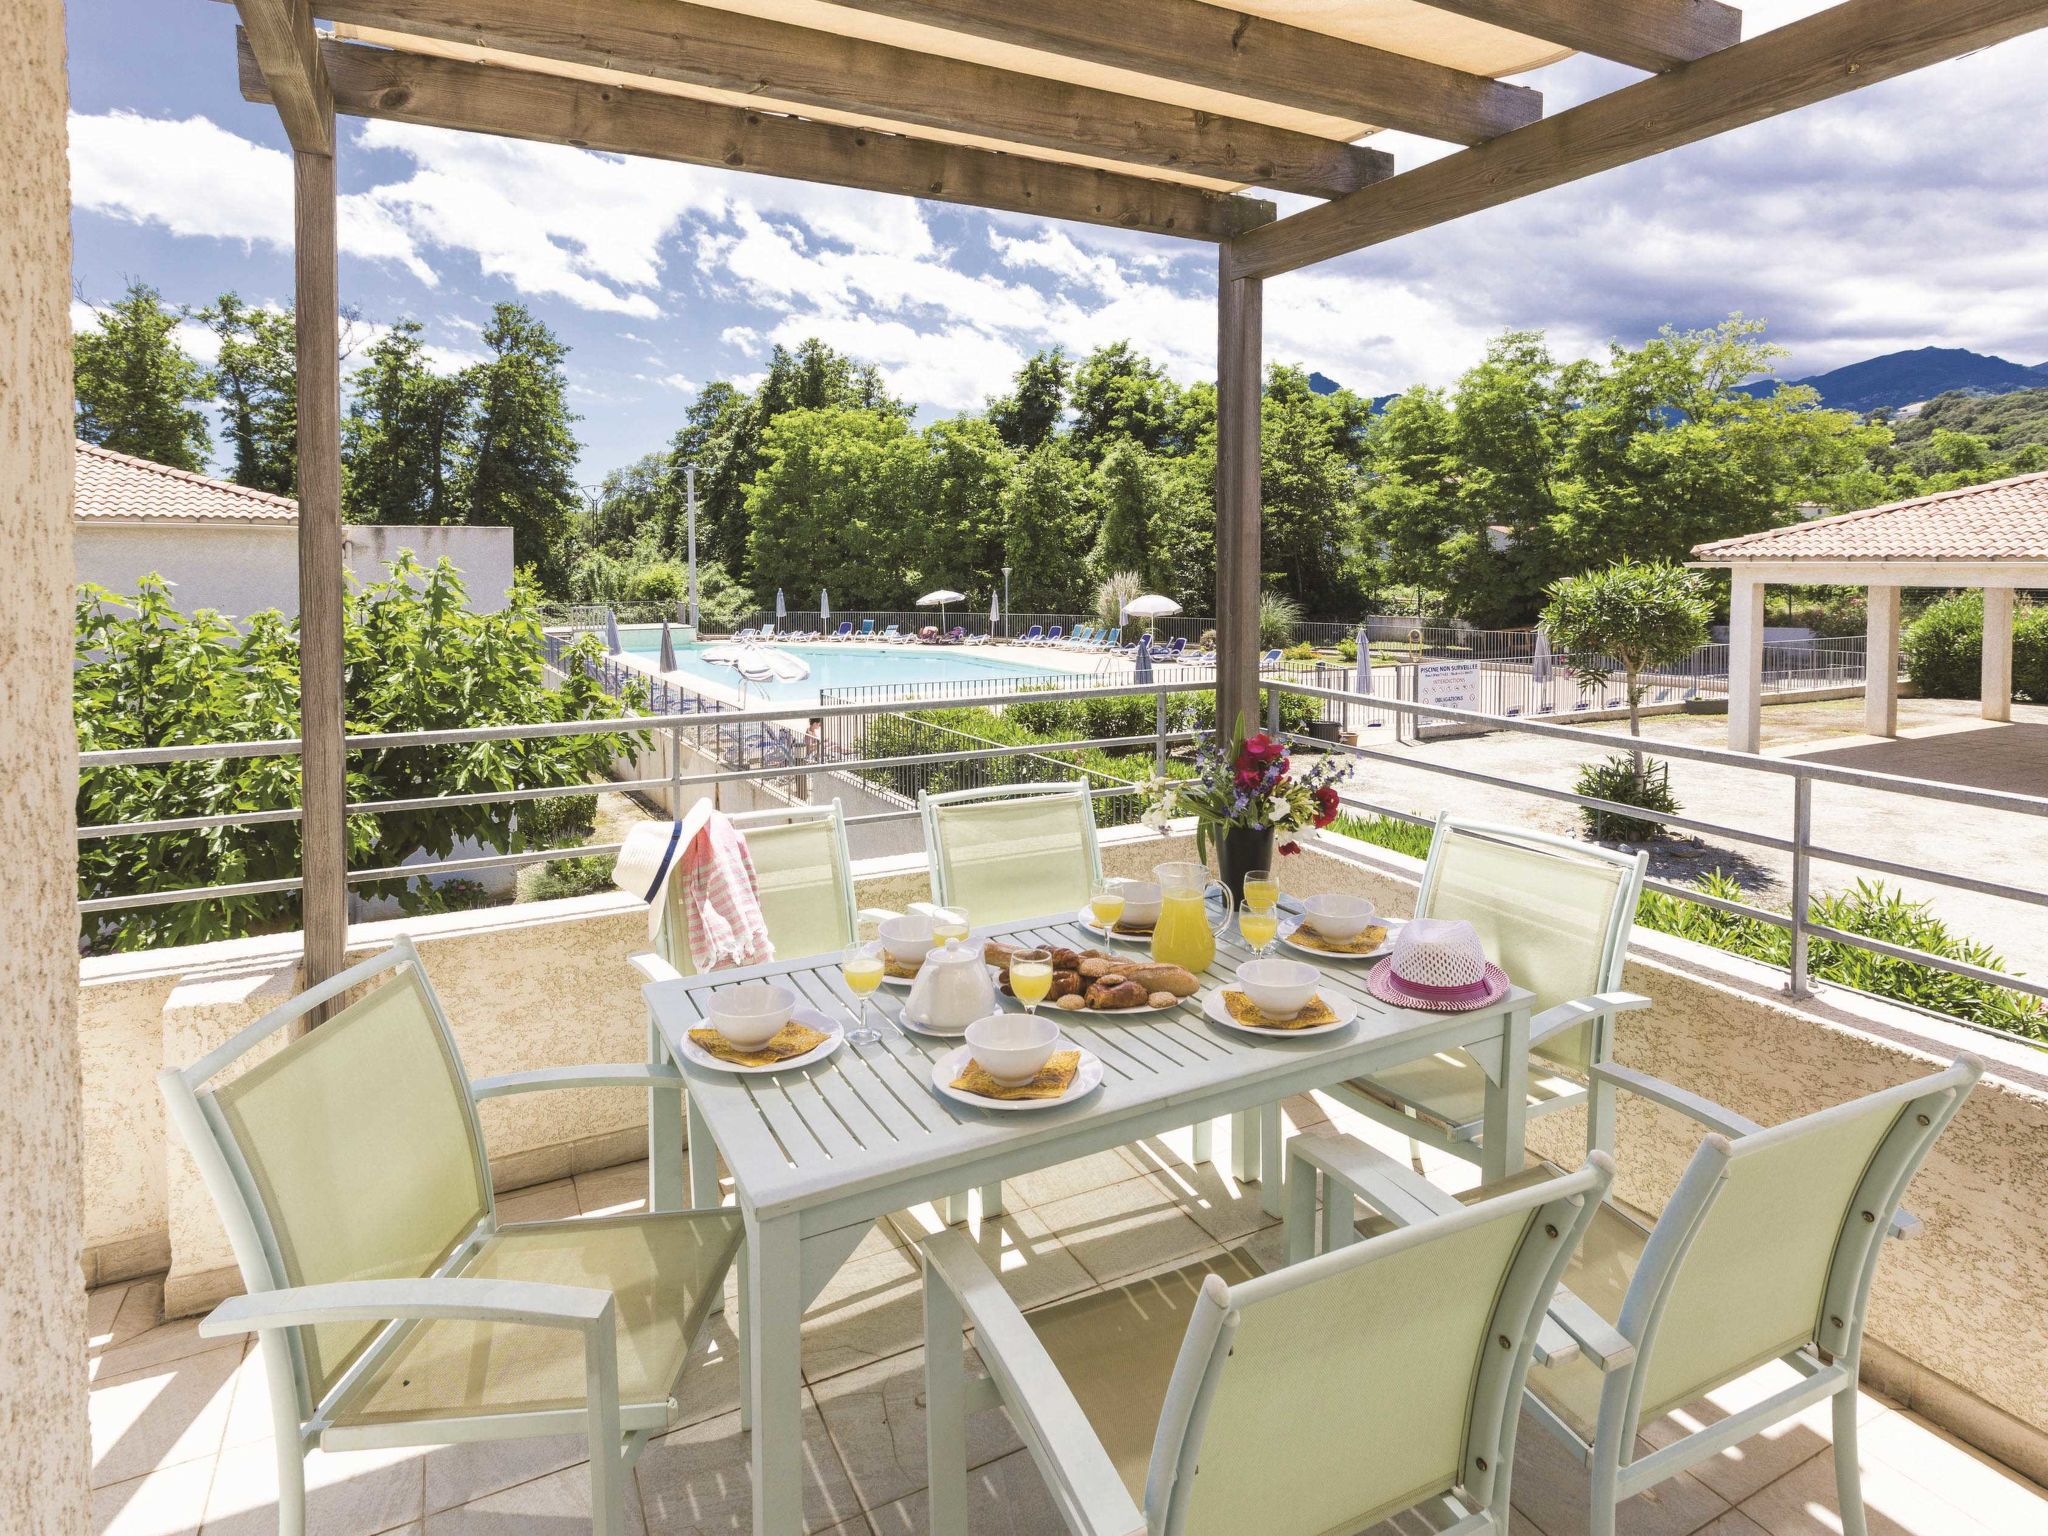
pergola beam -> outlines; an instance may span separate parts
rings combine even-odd
[[[242,25],[294,151],[304,154],[332,155],[334,148],[334,104],[312,25],[312,13],[305,0],[234,0]]]
[[[1421,0],[1431,8],[1473,19],[1648,71],[1662,72],[1730,46],[1741,40],[1742,12],[1717,0]]]
[[[1285,219],[1233,241],[1225,253],[1230,271],[1243,276],[1271,276],[1409,234],[1886,80],[2048,25],[2048,0],[1844,0],[1828,10],[1555,115],[1471,150],[1440,159],[1360,192]]]
[[[1195,0],[935,0],[835,0],[852,9],[1300,110],[1466,144],[1482,142],[1541,117],[1539,92]]]
[[[1391,155],[1335,140],[1174,105],[674,0],[592,0],[558,8],[537,7],[528,0],[467,0],[456,10],[442,0],[311,0],[322,19],[795,104],[1193,175],[1329,198],[1360,189],[1393,174]]]
[[[661,94],[329,41],[321,48],[337,112],[656,158],[1220,242],[1274,216],[1271,202],[1154,180],[755,112]],[[240,51],[243,92],[252,101],[271,97],[246,35]]]

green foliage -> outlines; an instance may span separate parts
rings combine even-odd
[[[236,483],[285,497],[296,492],[296,335],[292,313],[246,305],[230,290],[196,316],[218,338],[219,353],[211,375],[232,457],[229,477]]]
[[[1607,568],[1557,580],[1549,587],[1541,621],[1571,674],[1589,688],[1602,689],[1616,669],[1625,678],[1631,734],[1640,735],[1640,703],[1646,688],[1642,674],[1683,660],[1707,641],[1713,611],[1702,576],[1665,562],[1639,564],[1625,557]]]
[[[1921,693],[1928,697],[1972,698],[1980,693],[1983,644],[1984,602],[1981,590],[1949,595],[1929,606],[1902,634],[1902,648],[1907,674]],[[2023,603],[2016,608],[2014,623],[2013,689],[2017,695],[2036,703],[2048,703],[2048,608]]]
[[[1809,972],[1816,979],[1841,983],[1873,994],[2048,1043],[2048,1010],[2028,995],[1826,939],[1809,940]],[[1994,971],[2007,970],[2004,960],[1988,946],[1952,933],[1928,906],[1876,881],[1860,881],[1849,891],[1821,894],[1810,901],[1811,920],[1821,925]],[[1791,936],[1788,929],[1653,891],[1642,896],[1637,921],[1643,926],[1782,967],[1790,966]],[[1726,901],[1757,905],[1735,881],[1716,872],[1695,881],[1696,890]]]
[[[1007,446],[1024,453],[1048,444],[1060,427],[1073,371],[1062,348],[1056,346],[1031,357],[1018,372],[1015,389],[1010,395],[989,399],[987,418]]]
[[[205,370],[178,345],[174,333],[183,316],[163,303],[156,289],[138,281],[131,283],[120,301],[97,311],[95,327],[73,337],[77,436],[89,443],[187,471],[204,471],[212,442],[201,405],[212,398],[212,386]]]
[[[131,598],[82,586],[77,611],[74,705],[80,751],[289,739],[298,733],[297,626],[274,612],[257,613],[240,632],[210,609],[181,614],[162,580],[150,576]],[[344,618],[345,715],[357,734],[611,718],[616,703],[579,671],[555,689],[544,678],[536,593],[523,581],[502,613],[471,611],[459,575],[445,560],[428,571],[407,552],[392,564],[389,578],[350,594]],[[346,788],[352,803],[587,783],[645,739],[630,735],[550,738],[350,753]],[[298,830],[288,821],[86,841],[80,845],[80,898],[284,879],[299,873]],[[77,813],[83,826],[290,808],[298,804],[298,767],[291,755],[81,771]],[[138,908],[86,923],[86,938],[95,948],[129,950],[208,941],[296,926],[299,901],[288,892]],[[497,804],[350,816],[348,850],[355,867],[396,865],[421,852],[443,857],[463,838],[494,849],[519,846],[514,806]],[[364,894],[397,896],[408,910],[429,910],[438,898],[408,878],[355,887]],[[572,655],[594,661],[602,646],[588,637]]]
[[[1107,578],[1114,573],[1134,573],[1141,587],[1154,579],[1159,565],[1160,537],[1166,514],[1167,481],[1149,452],[1135,441],[1121,439],[1107,448],[1093,477],[1092,494],[1100,520],[1092,557],[1093,568]]]
[[[1290,596],[1268,590],[1260,594],[1258,616],[1259,645],[1265,649],[1282,648],[1292,643],[1296,628],[1303,621],[1303,611],[1300,604]]]
[[[1282,589],[1310,613],[1358,613],[1369,588],[1359,493],[1358,455],[1369,417],[1367,404],[1345,391],[1321,396],[1310,388],[1305,374],[1296,368],[1276,367],[1270,371],[1262,406],[1263,561]]]
[[[1012,605],[1022,612],[1077,611],[1088,594],[1088,552],[1092,539],[1085,469],[1056,445],[1045,444],[1025,454],[1012,473],[1000,499],[1005,560],[1012,567],[1010,587]]]
[[[1071,397],[1075,420],[1068,439],[1072,451],[1091,464],[1099,464],[1111,447],[1131,443],[1149,454],[1165,452],[1183,445],[1184,412],[1180,391],[1157,364],[1137,353],[1128,342],[1120,341],[1101,347],[1081,362],[1074,374]]]
[[[1314,661],[1318,654],[1316,646],[1310,641],[1302,641],[1285,648],[1283,653],[1284,659],[1292,661]]]
[[[1381,815],[1362,816],[1346,813],[1340,815],[1329,830],[1361,841],[1380,846],[1419,860],[1426,860],[1433,840],[1433,828]]]
[[[1867,632],[1867,609],[1865,588],[1819,585],[1806,587],[1768,588],[1766,595],[1767,623],[1777,626],[1810,628],[1819,637],[1861,637]]]
[[[522,901],[542,901],[577,897],[611,891],[613,887],[614,857],[606,855],[553,859],[523,872],[519,883],[519,896]]]
[[[777,414],[760,448],[761,468],[747,496],[747,569],[763,574],[770,596],[777,585],[803,593],[824,587],[834,590],[843,606],[880,605],[901,605],[914,596],[908,568],[912,498],[920,469],[921,446],[902,416],[878,410],[832,407],[795,409]]]
[[[1355,663],[1358,659],[1358,646],[1356,638],[1351,636],[1342,637],[1337,643],[1336,651],[1340,660],[1349,663]]]
[[[579,448],[571,427],[577,418],[567,407],[567,377],[562,363],[569,349],[520,304],[498,303],[481,339],[491,355],[469,371],[475,404],[471,446],[457,482],[457,498],[468,524],[512,528],[516,564],[536,570],[546,590],[561,589],[570,518],[578,506],[574,475]]]
[[[1648,762],[1633,754],[1620,754],[1583,766],[1575,782],[1576,793],[1650,811],[1677,814],[1682,808],[1670,787],[1668,765]],[[1665,833],[1661,822],[1588,807],[1580,807],[1580,816],[1588,837],[1597,842],[1642,843],[1652,841]]]
[[[525,844],[535,847],[556,847],[572,845],[586,840],[595,830],[598,798],[594,795],[555,796],[519,803],[516,815],[517,833]]]
[[[1151,734],[1157,722],[1154,700],[1139,695],[1114,698],[1038,702],[1025,698],[1005,705],[1001,717],[1041,741],[1092,739]],[[1168,695],[1168,731],[1209,735],[1216,730],[1215,694],[1204,691]],[[1318,702],[1293,694],[1280,695],[1282,730],[1300,735],[1317,716]],[[1262,690],[1261,719],[1272,695]]]
[[[464,514],[454,492],[471,452],[470,430],[476,378],[468,372],[451,376],[435,372],[427,361],[420,323],[405,319],[373,342],[352,381],[353,393],[341,429],[344,478],[343,515],[352,522],[407,526],[461,522]]]
[[[1146,584],[1141,574],[1132,570],[1117,570],[1108,575],[1097,585],[1093,600],[1093,609],[1096,619],[1104,626],[1117,626],[1123,622],[1122,607],[1146,592]]]

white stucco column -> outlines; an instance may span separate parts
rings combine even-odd
[[[1754,753],[1760,749],[1760,690],[1763,645],[1765,584],[1759,576],[1737,569],[1732,573],[1728,654],[1729,750]]]
[[[2010,587],[1989,587],[1984,592],[1984,635],[1982,659],[1981,714],[1985,720],[2010,721],[2013,681],[2014,589]]]
[[[1896,737],[1898,726],[1898,676],[1899,672],[1901,588],[1873,585],[1867,591],[1866,703],[1865,732],[1871,736]]]

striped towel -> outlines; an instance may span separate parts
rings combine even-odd
[[[681,881],[680,900],[686,917],[691,961],[698,972],[766,963],[774,958],[774,951],[759,904],[757,876],[743,835],[724,814],[713,811],[682,853],[677,878]]]

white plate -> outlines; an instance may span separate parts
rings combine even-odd
[[[1146,1005],[1121,1009],[1103,1010],[1088,1008],[1072,1010],[1058,1008],[1049,1001],[1040,1005],[1043,1012],[1056,1019],[1096,1020],[1125,1018],[1166,1013],[1193,1001],[1193,998],[1182,998],[1169,1005],[1159,1006]],[[1004,1000],[1014,1002],[1014,998]]]
[[[898,977],[888,973],[885,968],[883,979],[883,985],[901,988],[908,988],[914,984],[916,977]]]
[[[1103,1082],[1104,1068],[1100,1058],[1080,1046],[1080,1059],[1075,1079],[1064,1094],[1055,1099],[1005,1100],[987,1098],[952,1087],[953,1080],[961,1074],[970,1056],[969,1048],[963,1045],[945,1053],[934,1064],[931,1083],[941,1096],[975,1108],[997,1111],[1031,1111],[1060,1107],[1084,1097]]]
[[[1334,994],[1323,999],[1336,1016],[1335,1021],[1325,1025],[1291,1029],[1247,1025],[1233,1018],[1223,1000],[1223,992],[1235,988],[1219,987],[1210,992],[1204,1000],[1203,1013],[1211,1021],[1234,1031],[1265,1039],[1298,1039],[1309,1038],[1345,1029],[1355,1018],[1358,1011],[1356,1003],[1343,996]]]
[[[1319,960],[1343,963],[1378,959],[1392,952],[1394,938],[1400,925],[1398,920],[1375,918],[1375,923],[1387,929],[1387,936],[1378,947],[1370,951],[1353,954],[1336,953],[1295,942],[1293,935],[1305,924],[1299,921],[1279,935],[1279,942],[1289,948]]]
[[[843,1043],[845,1024],[815,1010],[800,1007],[792,1013],[793,1020],[829,1034],[829,1039],[808,1053],[764,1066],[751,1066],[725,1061],[700,1047],[684,1033],[680,1049],[686,1061],[705,1070],[740,1075],[770,1074],[816,1063],[831,1055]]]
[[[1089,908],[1084,907],[1075,913],[1075,921],[1091,934],[1099,938],[1105,938],[1124,944],[1148,946],[1152,937],[1151,933],[1133,934],[1121,933],[1098,924]]]

